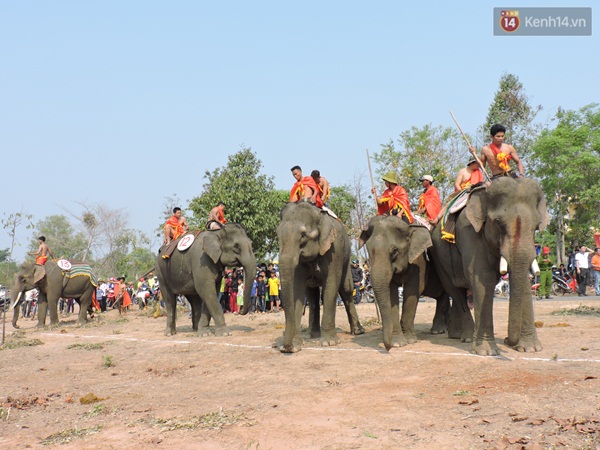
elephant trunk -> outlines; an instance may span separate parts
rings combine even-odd
[[[243,305],[240,314],[245,315],[249,312],[251,305],[251,292],[253,284],[255,278],[256,266],[256,259],[250,257],[249,260],[243,263],[243,267],[245,276],[244,281],[244,292]]]
[[[14,284],[11,290],[11,299],[10,306],[9,310],[12,310],[18,304],[25,292],[26,288],[24,284],[19,280],[18,276],[15,276]]]
[[[22,291],[19,291],[18,294],[11,293],[11,299],[9,311],[13,310],[15,307],[19,302],[23,293]],[[15,298],[16,295],[16,300]]]

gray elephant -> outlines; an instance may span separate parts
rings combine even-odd
[[[56,326],[59,322],[57,305],[60,298],[73,298],[77,300],[80,306],[77,323],[82,324],[86,323],[88,310],[90,309],[95,289],[96,283],[88,265],[81,263],[73,263],[71,270],[62,270],[54,260],[49,260],[43,265],[36,264],[28,260],[22,264],[15,278],[15,282],[11,294],[11,308],[15,308],[12,321],[13,327],[18,328],[17,323],[19,315],[19,309],[18,305],[26,291],[37,288],[39,292],[38,299],[38,322],[37,327],[45,326],[46,315],[49,309],[51,326]]]
[[[393,347],[400,347],[417,341],[414,329],[414,322],[419,296],[423,295],[436,298],[437,304],[431,334],[440,334],[446,332],[449,319],[450,301],[440,282],[435,268],[426,255],[427,250],[432,244],[429,230],[423,226],[408,224],[396,216],[375,216],[369,221],[368,228],[362,232],[359,241],[361,246],[366,245],[370,258],[371,282],[381,314],[384,346],[388,350]],[[402,318],[400,319],[398,286],[403,286]]]
[[[311,337],[320,337],[321,346],[336,345],[339,341],[335,329],[335,320],[337,296],[339,292],[346,307],[352,334],[361,334],[365,332],[360,324],[352,298],[353,287],[350,272],[350,241],[342,223],[324,211],[309,203],[288,203],[281,211],[281,221],[277,229],[280,246],[279,265],[282,289],[281,298],[285,314],[285,328],[282,345],[279,350],[286,353],[301,351],[303,341],[300,334],[301,320],[305,298],[311,308]],[[322,320],[319,328],[319,299],[322,298],[323,308]]]
[[[455,245],[441,239],[441,228],[439,224],[432,233],[434,262],[446,290],[453,299],[466,306],[466,289],[472,290],[474,309],[474,322],[470,314],[463,315],[461,338],[465,342],[473,341],[472,352],[481,355],[498,355],[499,351],[494,337],[493,318],[493,302],[494,288],[500,276],[499,270],[501,255],[508,262],[510,289],[508,333],[505,343],[519,351],[539,351],[543,348],[536,333],[529,276],[529,270],[535,257],[534,234],[536,230],[543,230],[548,220],[546,201],[539,183],[532,179],[504,177],[492,181],[489,186],[472,192],[468,204],[457,217],[455,231]]]
[[[167,324],[164,335],[176,335],[176,295],[185,295],[192,307],[192,318],[193,330],[198,332],[199,337],[211,334],[209,327],[211,318],[214,319],[214,334],[220,336],[231,334],[225,323],[224,315],[218,300],[218,293],[225,267],[243,267],[245,272],[244,291],[244,303],[241,314],[247,314],[250,306],[251,290],[256,268],[256,259],[253,253],[251,243],[243,226],[235,223],[226,223],[221,230],[200,231],[190,247],[184,251],[175,250],[167,260],[159,253],[156,263],[157,274],[167,310]]]

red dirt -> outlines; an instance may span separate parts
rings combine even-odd
[[[7,344],[40,339],[44,344],[0,350],[0,448],[144,449],[148,448],[259,449],[373,449],[556,448],[600,448],[600,318],[589,316],[552,316],[552,311],[581,304],[575,297],[536,303],[536,319],[544,324],[538,331],[545,350],[534,354],[517,353],[505,346],[507,303],[501,300],[495,304],[496,333],[502,356],[494,358],[470,355],[470,344],[428,334],[435,302],[420,302],[415,325],[420,342],[388,353],[383,348],[374,304],[360,304],[357,309],[368,333],[357,337],[349,335],[344,311],[338,307],[339,347],[319,348],[317,342],[308,340],[300,353],[284,355],[271,346],[283,331],[284,313],[225,317],[234,335],[221,338],[200,338],[192,333],[189,318],[180,316],[177,336],[163,337],[166,320],[135,310],[121,321],[116,310],[81,328],[74,324],[75,318],[65,319],[58,329],[35,331],[33,320],[21,319],[22,333],[15,333],[7,322]],[[86,405],[79,401],[89,392],[101,400]],[[600,300],[595,297],[582,303],[600,308]],[[76,343],[82,348],[67,348]]]

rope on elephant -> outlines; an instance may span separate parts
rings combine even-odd
[[[77,276],[86,276],[90,278],[91,283],[94,287],[98,287],[98,282],[96,278],[92,272],[92,270],[90,266],[86,264],[79,264],[75,265],[72,265],[71,269],[67,271],[63,271],[64,276],[69,279],[73,278]]]

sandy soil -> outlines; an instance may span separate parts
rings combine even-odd
[[[381,344],[381,333],[374,304],[360,304],[357,310],[368,333],[351,337],[342,308],[338,308],[337,322],[341,344],[334,348],[320,348],[316,341],[307,341],[302,352],[284,356],[271,345],[283,333],[284,313],[225,316],[234,333],[228,337],[199,338],[192,332],[189,317],[179,317],[177,336],[164,337],[165,317],[154,319],[149,313],[132,309],[125,320],[112,310],[84,327],[76,327],[73,315],[54,330],[34,330],[35,321],[21,318],[22,331],[15,332],[7,322],[7,348],[0,351],[0,448],[155,449],[383,449],[600,448],[600,318],[591,316],[556,316],[551,312],[584,304],[600,308],[600,298],[566,298],[536,303],[536,319],[540,322],[539,335],[545,350],[535,354],[517,353],[501,343],[506,334],[507,301],[495,302],[496,337],[502,352],[501,357],[480,357],[469,354],[470,345],[428,334],[435,304],[430,300],[419,303],[416,326],[420,342],[388,353]],[[38,340],[42,345],[17,347]]]

